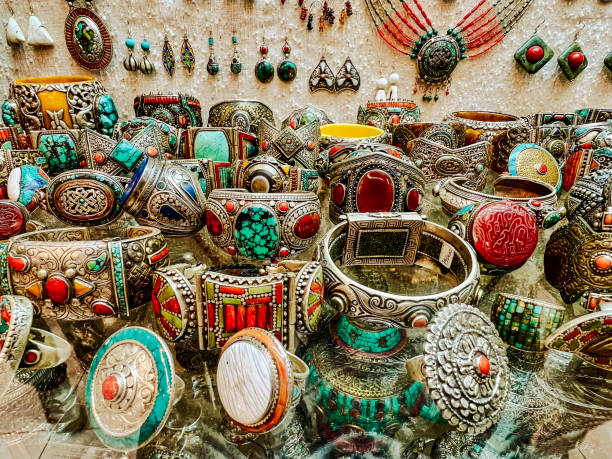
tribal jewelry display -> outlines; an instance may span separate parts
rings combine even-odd
[[[201,105],[199,100],[193,96],[177,93],[179,94],[155,94],[141,95],[134,98],[134,111],[136,117],[151,117],[167,123],[179,129],[184,129],[190,127],[202,126],[202,120]]]
[[[74,3],[79,1],[79,0],[66,0],[71,8],[65,22],[65,39],[68,50],[75,61],[81,66],[90,70],[99,70],[104,68],[110,63],[113,53],[112,41],[110,35],[101,19],[89,8],[93,5],[93,0],[81,0],[81,3],[86,7],[75,7]]]
[[[460,60],[474,58],[487,52],[503,39],[525,12],[533,0],[481,0],[453,27],[448,29],[446,36],[441,36],[433,26],[431,20],[418,0],[389,0],[366,0],[367,10],[377,32],[385,42],[395,50],[416,60],[418,71],[417,85],[425,88],[424,100],[431,100],[431,92],[437,93],[438,89],[446,89],[447,95],[451,75]]]

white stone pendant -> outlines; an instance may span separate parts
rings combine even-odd
[[[28,42],[29,45],[39,47],[45,47],[54,46],[54,41],[49,33],[37,16],[31,15],[29,19]]]
[[[6,38],[7,42],[11,45],[20,45],[25,42],[25,37],[20,27],[15,19],[11,16],[8,20],[6,31]]]

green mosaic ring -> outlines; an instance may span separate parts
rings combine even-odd
[[[547,337],[556,331],[565,318],[565,308],[557,305],[521,296],[504,293],[498,293],[491,314],[491,318],[500,336],[505,343],[520,350],[529,351],[542,351],[544,347],[544,342]]]
[[[178,379],[175,374],[172,354],[162,339],[150,330],[140,327],[126,327],[111,335],[100,348],[93,360],[88,375],[86,393],[86,406],[89,419],[95,433],[106,446],[113,449],[126,452],[139,448],[152,440],[163,427],[177,397]]]

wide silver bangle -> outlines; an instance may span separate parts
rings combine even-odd
[[[346,220],[333,227],[324,238],[319,248],[319,255],[323,270],[326,296],[334,307],[346,315],[381,326],[406,328],[426,326],[437,311],[451,303],[477,301],[480,294],[479,285],[480,273],[475,251],[463,240],[440,225],[425,221],[416,213],[377,213],[373,214],[347,214]],[[376,289],[362,284],[343,272],[340,267],[351,265],[411,265],[432,271],[455,285],[451,288],[426,295],[407,295],[387,293],[386,289]]]

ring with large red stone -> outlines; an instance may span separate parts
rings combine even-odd
[[[538,242],[538,227],[534,214],[521,205],[508,200],[481,204],[470,211],[469,226],[467,230],[467,236],[470,242],[476,250],[480,258],[494,267],[510,270],[518,268],[528,260],[534,252]]]
[[[26,225],[29,218],[29,213],[25,206],[18,202],[7,200],[0,200],[0,241],[21,233],[25,231]]]

